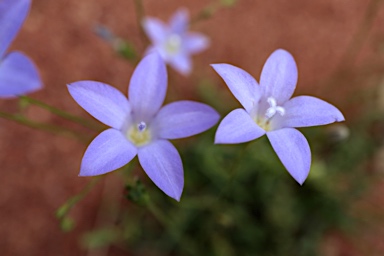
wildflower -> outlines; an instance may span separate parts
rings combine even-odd
[[[14,97],[35,91],[41,88],[42,84],[39,75],[35,66],[31,60],[27,56],[22,53],[17,51],[13,51],[7,54],[5,52],[15,37],[27,15],[31,4],[30,0],[2,0],[0,3],[0,97],[5,98],[10,98]]]
[[[169,22],[169,25],[164,24],[163,22],[155,18],[144,18],[143,25],[144,29],[152,44],[147,50],[147,52],[156,51],[159,53],[166,63],[170,64],[175,70],[184,75],[188,75],[191,71],[192,65],[190,55],[201,52],[208,47],[209,41],[205,36],[199,33],[192,32],[188,32],[189,15],[186,9],[180,9],[172,16]]]
[[[334,106],[317,98],[309,96],[300,96],[290,99],[295,89],[298,75],[296,64],[291,54],[284,50],[280,49],[272,53],[266,62],[261,73],[260,84],[249,74],[240,68],[227,64],[213,64],[212,66],[223,79],[233,94],[244,108],[235,109],[226,116],[219,125],[215,138],[215,143],[237,143],[248,142],[266,134],[272,146],[279,158],[290,174],[299,184],[303,184],[309,173],[311,161],[311,154],[309,145],[304,135],[294,128],[329,124],[330,123],[344,121],[342,113]]]
[[[106,84],[93,81],[80,81],[68,85],[69,92],[78,104],[94,117],[111,128],[104,131],[95,138],[88,147],[82,160],[80,176],[91,176],[104,174],[119,168],[125,165],[138,155],[139,161],[144,170],[154,183],[166,194],[174,199],[179,200],[182,192],[184,183],[182,162],[178,151],[168,140],[188,137],[202,132],[210,128],[217,123],[219,116],[217,112],[209,106],[201,103],[190,101],[179,101],[168,104],[161,108],[166,94],[167,86],[167,76],[165,64],[158,54],[154,53],[147,56],[138,64],[132,76],[129,87],[129,100],[118,90]]]

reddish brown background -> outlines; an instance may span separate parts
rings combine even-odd
[[[239,0],[235,7],[219,10],[213,18],[194,24],[193,30],[203,32],[211,38],[211,48],[194,58],[195,71],[190,78],[181,77],[172,71],[174,78],[172,86],[178,86],[184,90],[186,98],[191,97],[198,74],[220,81],[208,65],[212,63],[223,62],[232,63],[245,69],[257,78],[268,55],[277,48],[287,49],[295,56],[299,69],[299,84],[297,93],[315,95],[325,98],[336,105],[347,109],[351,104],[346,98],[362,88],[370,88],[382,69],[382,55],[378,54],[383,46],[384,5],[377,5],[377,18],[372,12],[372,24],[360,38],[364,39],[356,59],[345,57],[345,53],[361,27],[370,1],[364,0]],[[56,209],[68,198],[82,189],[88,179],[78,177],[79,165],[86,146],[77,141],[36,131],[5,120],[0,120],[0,172],[0,255],[92,255],[86,250],[80,249],[78,241],[81,233],[94,227],[102,189],[101,183],[71,214],[79,223],[72,233],[63,233],[54,215]],[[93,29],[96,24],[105,24],[119,36],[131,40],[143,51],[135,14],[133,0],[35,0],[27,20],[12,47],[25,52],[33,58],[40,70],[46,88],[32,96],[79,115],[89,117],[70,97],[64,85],[74,81],[86,79],[104,81],[126,92],[133,67],[113,52],[109,46],[94,34]],[[331,233],[324,243],[326,255],[359,255],[368,248],[373,255],[383,255],[384,246],[381,238],[384,234],[384,228],[382,224],[362,226],[360,244],[352,246],[352,242]],[[211,1],[177,0],[160,1],[156,0],[142,0],[147,14],[165,20],[180,6],[188,7],[193,17]],[[38,108],[31,108],[27,113],[32,119],[62,124],[58,118]],[[369,200],[378,205],[384,201],[379,181]],[[336,84],[328,85],[328,79],[340,68],[344,69],[344,79]],[[0,107],[4,110],[14,111],[18,108],[16,100],[1,100]],[[346,119],[353,119],[355,110],[346,109]],[[377,212],[384,214],[384,208],[376,207]]]

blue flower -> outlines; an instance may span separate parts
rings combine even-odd
[[[304,135],[294,128],[329,124],[330,123],[344,121],[342,113],[334,106],[317,98],[309,96],[300,96],[291,98],[296,86],[298,75],[296,64],[291,54],[284,50],[280,49],[272,53],[265,63],[262,71],[259,85],[253,77],[243,70],[228,64],[213,64],[212,66],[218,74],[222,77],[233,94],[244,108],[235,109],[226,116],[219,125],[215,138],[215,143],[242,143],[256,139],[266,134],[272,146],[283,164],[291,175],[299,184],[303,184],[309,173],[311,161],[311,153],[309,145]]]
[[[219,114],[211,107],[201,103],[190,101],[182,101],[174,102],[162,107],[167,88],[167,76],[165,64],[158,54],[154,53],[147,56],[138,64],[132,76],[129,87],[129,100],[120,92],[109,85],[92,81],[80,81],[68,85],[69,92],[78,104],[94,117],[111,128],[104,131],[95,138],[88,147],[82,160],[80,176],[91,176],[104,174],[124,166],[137,155],[140,163],[146,173],[159,188],[170,197],[179,200],[183,189],[184,182],[182,161],[177,150],[168,140],[188,137],[202,132],[210,128],[218,122]]]
[[[0,3],[0,97],[5,98],[11,98],[35,91],[41,88],[42,84],[39,75],[35,66],[31,60],[21,52],[15,51],[5,54],[7,49],[15,37],[27,15],[31,4],[30,0],[2,0]]]
[[[156,51],[160,54],[164,61],[168,63],[176,70],[185,76],[191,72],[192,64],[190,55],[201,52],[208,47],[209,41],[205,36],[199,33],[192,32],[188,32],[189,15],[186,9],[180,9],[172,16],[169,22],[169,25],[164,24],[163,22],[155,18],[146,18],[143,22],[143,26],[145,31],[152,43],[152,45],[147,50],[147,52]]]

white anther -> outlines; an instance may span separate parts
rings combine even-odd
[[[285,109],[283,107],[279,106],[278,106],[276,101],[273,97],[269,97],[268,99],[267,97],[267,101],[270,107],[266,110],[266,114],[265,115],[267,119],[269,119],[273,117],[276,113],[278,113],[282,116],[284,116],[285,112]]]

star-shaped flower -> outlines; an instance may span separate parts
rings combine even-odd
[[[179,9],[171,18],[168,25],[157,19],[148,17],[144,19],[143,24],[144,29],[152,44],[147,50],[147,52],[156,51],[161,55],[165,62],[169,63],[173,68],[185,76],[191,72],[192,64],[190,55],[201,52],[208,47],[209,41],[207,37],[199,33],[188,31],[189,21],[189,15],[186,9]]]
[[[42,84],[39,75],[35,66],[31,60],[21,52],[13,51],[7,54],[5,52],[15,37],[27,15],[31,4],[30,0],[0,0],[0,97],[5,98],[10,98],[14,97],[35,91],[41,88]]]
[[[167,86],[167,76],[165,64],[158,54],[154,53],[147,56],[138,64],[132,76],[129,87],[129,100],[119,91],[109,85],[93,81],[80,81],[68,85],[69,92],[78,104],[94,117],[111,128],[104,131],[95,138],[88,147],[82,160],[80,176],[91,176],[104,174],[124,166],[137,155],[140,163],[146,173],[159,188],[170,197],[179,200],[183,189],[184,182],[182,162],[177,150],[168,140],[188,137],[202,132],[210,128],[218,122],[219,116],[217,112],[209,106],[201,103],[190,101],[179,101],[168,104],[161,108],[166,94]]]
[[[342,113],[334,106],[317,98],[309,96],[300,96],[290,99],[295,89],[298,76],[296,64],[291,54],[284,50],[280,49],[272,53],[266,62],[261,73],[260,84],[249,74],[240,68],[227,64],[213,64],[212,66],[223,79],[233,94],[244,108],[235,109],[226,116],[219,125],[215,138],[215,143],[242,143],[256,139],[266,134],[272,146],[283,164],[291,175],[299,184],[303,184],[309,173],[311,161],[311,153],[309,145],[304,135],[294,128],[329,124],[330,123],[344,121]]]

